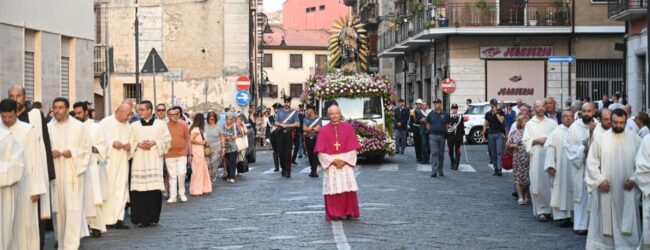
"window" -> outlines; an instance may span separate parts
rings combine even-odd
[[[293,83],[291,84],[290,85],[290,96],[293,98],[299,98],[302,93],[303,89],[303,84],[299,83]]]
[[[25,51],[24,54],[24,86],[26,97],[25,95],[26,100],[34,100],[34,53],[32,52]]]
[[[302,64],[302,55],[300,54],[291,54],[290,57],[290,68],[297,69],[299,69],[303,67]]]
[[[278,98],[278,85],[267,85],[266,88],[266,90],[263,95],[264,97],[273,98]]]
[[[325,9],[325,5],[320,5],[319,8],[320,11],[324,11]]]
[[[326,72],[327,66],[327,55],[315,55],[315,64],[316,62],[315,69],[315,73],[323,74]]]
[[[124,94],[124,98],[137,98],[137,85],[132,83],[125,83],[124,85],[123,83]]]
[[[310,8],[306,8],[306,13],[312,13],[316,11],[316,7],[308,7]]]
[[[272,68],[273,66],[273,58],[272,54],[264,54],[263,63],[263,67],[268,68]]]
[[[62,97],[69,98],[69,88],[70,90],[69,81],[69,57],[61,57],[61,85],[60,94]]]

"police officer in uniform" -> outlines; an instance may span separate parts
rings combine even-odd
[[[458,105],[454,103],[451,106],[451,111],[448,118],[447,122],[449,125],[447,132],[447,139],[448,151],[451,163],[450,164],[450,168],[453,170],[458,170],[460,160],[461,152],[461,147],[463,142],[463,138],[465,134],[464,131],[465,128],[464,125],[463,115],[458,112]]]
[[[291,168],[293,141],[295,134],[295,130],[299,127],[300,123],[298,112],[291,108],[291,97],[286,97],[284,100],[284,108],[279,110],[279,111],[276,115],[274,123],[278,128],[278,136],[277,141],[279,161],[282,169],[282,177],[291,178]]]
[[[279,170],[279,166],[278,147],[277,143],[278,139],[278,132],[277,127],[274,122],[275,122],[277,114],[282,105],[280,103],[276,103],[272,105],[274,114],[270,115],[268,119],[267,126],[267,131],[270,131],[269,137],[272,149],[273,155],[274,166],[275,166],[274,172],[278,172]]]
[[[316,153],[314,153],[314,148],[316,144],[316,140],[317,136],[322,124],[320,117],[317,117],[315,110],[315,106],[308,104],[306,107],[306,115],[303,120],[303,128],[302,128],[304,140],[304,148],[306,152],[308,157],[311,170],[310,177],[318,177],[317,169],[319,162],[318,158]]]
[[[416,107],[415,109],[411,110],[409,120],[409,127],[410,131],[413,135],[415,152],[416,156],[417,162],[421,163],[423,159],[422,154],[422,146],[420,134],[420,121],[417,117],[417,113],[420,112],[423,101],[421,99],[417,99],[415,103]]]

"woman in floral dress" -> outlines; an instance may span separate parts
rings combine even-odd
[[[528,190],[530,182],[529,179],[529,165],[530,159],[528,154],[522,141],[523,131],[529,118],[524,115],[519,115],[516,120],[516,130],[510,134],[507,144],[508,150],[511,150],[513,158],[513,177],[518,197],[518,204],[523,205],[528,202]]]

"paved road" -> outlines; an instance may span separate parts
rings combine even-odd
[[[539,223],[533,218],[530,205],[519,206],[511,195],[512,187],[512,175],[507,173],[502,177],[491,177],[492,170],[487,164],[486,146],[468,146],[469,163],[463,158],[461,171],[450,171],[446,165],[444,178],[430,178],[430,167],[415,163],[413,148],[407,150],[407,154],[397,156],[381,164],[362,163],[358,169],[359,195],[361,218],[355,221],[325,222],[322,192],[322,179],[314,179],[299,171],[307,168],[306,160],[300,161],[289,181],[272,172],[270,152],[258,152],[258,163],[235,184],[229,184],[220,180],[215,183],[216,189],[210,197],[190,198],[189,202],[164,205],[160,225],[152,228],[134,228],[122,231],[111,230],[98,239],[88,238],[82,240],[82,249],[205,249],[462,249],[584,249],[585,237],[574,235],[570,228],[561,228],[553,223]],[[48,234],[47,246],[52,247],[52,235]]]

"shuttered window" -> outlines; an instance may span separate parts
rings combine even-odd
[[[300,54],[291,54],[290,57],[290,68],[299,69],[303,67],[302,64],[303,64],[302,59],[302,55]]]
[[[61,57],[61,97],[69,98],[70,87],[69,82],[69,57]]]
[[[293,98],[299,98],[303,90],[303,84],[299,83],[294,83],[290,84],[290,96]]]
[[[124,94],[124,99],[131,98],[137,98],[137,86],[136,84],[132,84],[126,83],[127,84],[123,84]]]
[[[26,100],[34,100],[34,53],[32,52],[28,52],[26,51],[24,55],[24,86],[26,97],[25,95]]]

